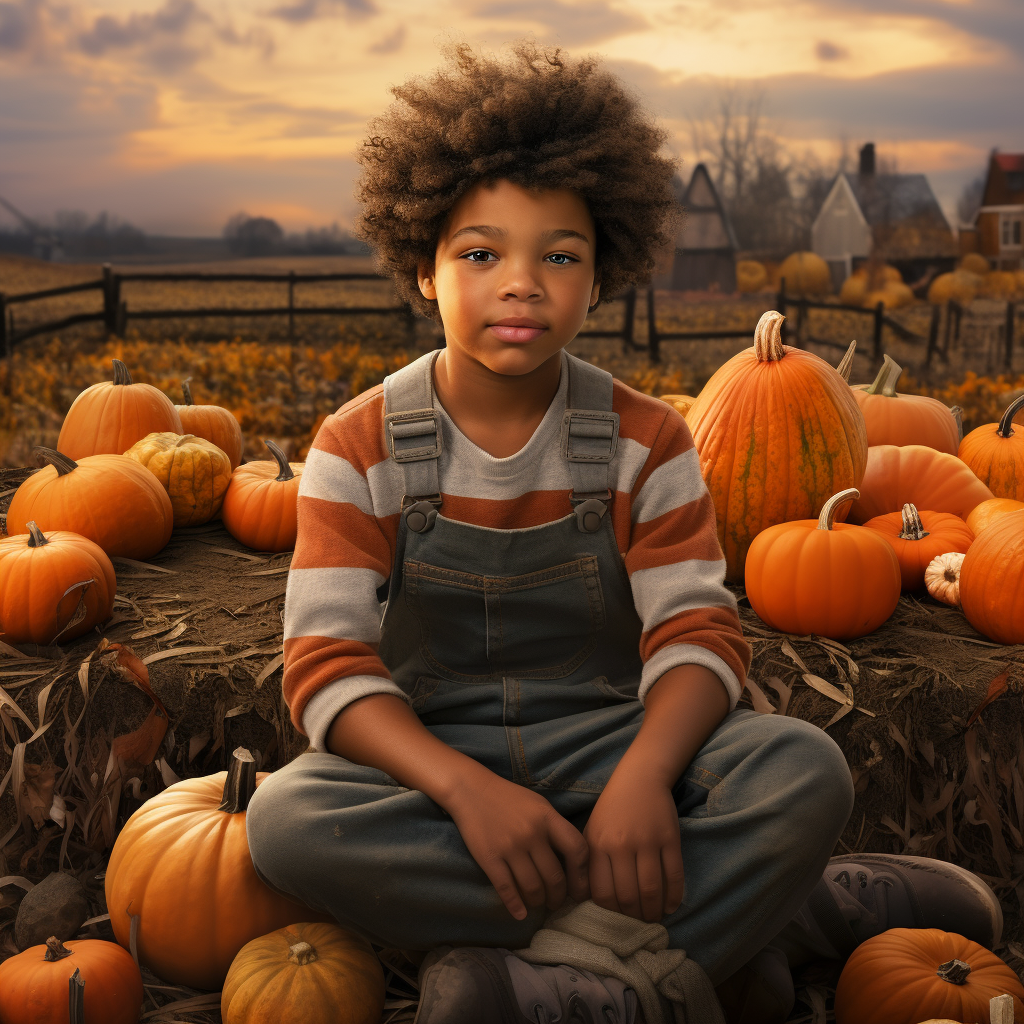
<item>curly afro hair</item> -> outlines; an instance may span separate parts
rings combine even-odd
[[[445,221],[460,197],[480,181],[491,183],[504,179],[531,191],[569,188],[585,200],[597,229],[596,271],[601,281],[600,303],[649,280],[660,253],[672,245],[681,223],[682,209],[671,184],[678,163],[657,153],[667,137],[611,72],[595,70],[597,58],[568,59],[559,48],[539,48],[530,40],[512,44],[514,59],[508,64],[474,54],[467,43],[445,43],[441,53],[454,59],[455,69],[438,69],[426,87],[413,80],[390,90],[400,100],[368,123],[369,132],[357,157],[363,168],[356,192],[362,208],[354,233],[373,249],[377,271],[394,279],[399,294],[417,312],[441,324],[438,302],[424,298],[418,287],[417,264],[423,260],[432,263]]]

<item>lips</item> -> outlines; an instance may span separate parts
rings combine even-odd
[[[546,328],[539,328],[499,325],[492,325],[489,329],[505,342],[522,343],[530,341],[545,333]]]

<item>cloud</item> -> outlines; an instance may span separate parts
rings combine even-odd
[[[294,24],[303,24],[315,19],[334,17],[340,15],[362,18],[378,14],[379,10],[372,0],[297,0],[295,2],[273,8],[267,12],[272,17]]]
[[[819,40],[815,47],[815,53],[819,60],[829,62],[841,60],[845,59],[849,57],[849,52],[846,48],[827,40]]]
[[[378,55],[385,55],[394,53],[400,50],[406,39],[406,25],[400,24],[390,33],[377,42],[368,47],[367,52]]]
[[[491,2],[474,5],[469,10],[473,17],[503,24],[543,24],[547,30],[538,38],[556,41],[564,45],[583,45],[625,34],[650,29],[652,25],[648,19],[635,12],[622,10],[603,0],[587,0],[581,3],[569,3],[564,0],[491,0]]]

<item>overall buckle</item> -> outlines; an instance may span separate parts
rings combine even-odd
[[[425,533],[432,528],[442,502],[440,494],[435,494],[420,498],[404,495],[402,501],[402,514],[409,529],[414,532]]]
[[[594,533],[600,529],[601,523],[608,510],[608,503],[612,498],[612,493],[609,488],[603,495],[591,492],[577,495],[574,491],[569,496],[576,515],[578,528],[581,532]]]

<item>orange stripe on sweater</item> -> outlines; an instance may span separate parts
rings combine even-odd
[[[693,559],[708,561],[717,561],[724,557],[717,535],[714,505],[709,494],[633,527],[631,545],[626,556],[627,571],[630,575],[637,570],[652,568]]]
[[[399,513],[377,520],[349,502],[339,502],[303,495],[298,497],[298,535],[291,568],[345,567],[374,569],[386,578],[390,575],[393,561]]]
[[[742,636],[738,615],[731,608],[719,606],[681,611],[641,635],[640,655],[644,663],[663,648],[677,642],[694,643],[716,653],[733,670],[739,680],[743,681],[751,663],[752,649]]]

